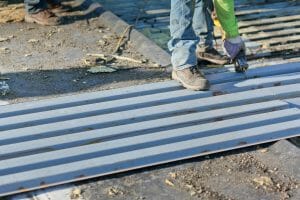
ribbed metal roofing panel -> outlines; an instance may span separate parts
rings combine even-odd
[[[213,84],[211,91],[197,92],[185,90],[173,81],[155,83],[107,91],[88,93],[45,100],[5,106],[0,106],[0,196],[2,196],[89,178],[193,157],[223,151],[300,135],[300,111],[299,107],[300,87],[300,67],[299,62],[287,65],[282,65],[249,70],[246,74],[224,73],[208,76]]]

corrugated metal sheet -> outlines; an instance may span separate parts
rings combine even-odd
[[[213,84],[212,91],[196,92],[182,89],[180,85],[172,81],[163,82],[106,91],[82,94],[52,99],[0,107],[0,196],[2,196],[89,178],[173,161],[251,145],[300,135],[300,111],[299,107],[300,87],[300,63],[288,64],[250,70],[246,74],[226,73],[207,75]]]
[[[296,98],[292,99],[288,99],[285,101],[291,104],[291,106],[300,108],[300,98]]]

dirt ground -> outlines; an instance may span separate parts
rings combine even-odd
[[[299,185],[300,172],[299,166],[300,162],[299,149],[291,144],[287,141],[281,141],[275,144],[233,151],[175,163],[146,169],[133,172],[110,176],[81,183],[80,186],[84,199],[92,200],[109,199],[128,200],[135,199],[139,200],[142,199],[161,200],[168,199],[177,200],[190,199],[213,200],[256,200],[260,199],[269,200],[299,199],[300,192]],[[283,153],[283,148],[286,153]]]
[[[0,67],[1,77],[5,78],[10,88],[10,93],[0,98],[11,103],[29,101],[37,99],[47,98],[74,93],[109,89],[169,79],[170,75],[166,70],[152,67],[152,63],[139,63],[115,60],[109,61],[97,60],[86,55],[90,53],[112,54],[120,39],[113,34],[108,28],[99,26],[98,19],[79,10],[74,11],[65,16],[65,24],[57,27],[43,27],[38,25],[21,22],[0,24]],[[230,199],[250,200],[265,199],[297,199],[300,195],[299,185],[300,177],[300,168],[299,149],[285,141],[271,146],[256,147],[199,158],[167,165],[85,181],[78,184],[82,191],[82,197],[89,200],[112,199],[179,199],[205,199],[209,200]],[[122,56],[145,62],[145,58],[137,53],[130,44],[125,44],[118,53]],[[93,66],[107,66],[118,71],[111,73],[91,73],[87,71]],[[284,154],[282,148],[286,149]]]
[[[88,53],[105,54],[110,54],[115,50],[120,39],[107,28],[99,26],[99,21],[91,14],[81,10],[74,9],[75,11],[63,16],[64,25],[55,27],[45,27],[34,24],[18,23],[10,23],[0,24],[0,72],[8,84],[10,88],[10,94],[1,97],[2,100],[7,100],[11,102],[20,102],[27,101],[38,98],[48,98],[54,95],[59,95],[87,91],[108,89],[132,85],[169,79],[169,74],[164,69],[156,68],[150,68],[152,63],[143,63],[141,64],[129,61],[115,60],[106,63],[102,60],[87,56]],[[139,61],[145,61],[145,59],[132,48],[130,44],[120,47],[119,55]],[[108,66],[119,70],[113,73],[96,73],[94,74],[87,71],[93,66]]]

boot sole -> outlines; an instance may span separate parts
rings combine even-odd
[[[200,86],[196,87],[198,86],[189,85],[185,83],[179,78],[174,70],[172,72],[172,79],[177,81],[185,87],[185,88],[196,91],[204,91],[209,89],[209,84],[207,80],[204,87],[198,87]]]
[[[227,61],[222,61],[208,58],[204,57],[198,57],[199,62],[200,61],[203,60],[208,61],[212,63],[220,65],[224,65],[230,63]]]

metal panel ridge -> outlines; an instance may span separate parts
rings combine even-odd
[[[271,141],[292,136],[300,136],[300,119],[291,121],[243,130],[226,133],[221,135],[209,136],[204,139],[202,138],[168,144],[117,154],[96,158],[60,165],[7,175],[0,177],[0,194],[11,194],[16,192],[16,190],[26,191],[40,187],[44,185],[52,185],[70,182],[112,173],[112,170],[116,172],[164,163],[181,159],[193,157],[211,152],[216,152],[225,149],[233,149],[258,143],[257,137],[262,138],[266,141]]]

